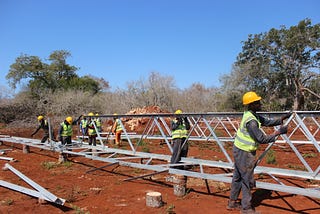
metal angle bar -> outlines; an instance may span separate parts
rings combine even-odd
[[[119,160],[124,160],[137,159],[141,159],[141,157],[121,157],[117,158],[113,158]]]
[[[38,191],[39,191],[41,195],[42,195],[46,198],[55,203],[60,204],[64,204],[65,200],[59,198],[50,192],[46,190],[46,189],[39,185],[19,171],[17,170],[9,164],[7,162],[4,166],[13,172],[15,174],[22,179],[27,183]]]
[[[316,140],[310,132],[306,126],[298,115],[296,115],[296,118],[303,129],[307,135],[308,139],[311,141],[312,141],[316,148],[317,148],[318,152],[320,152],[320,146],[317,142],[316,144]]]
[[[149,135],[150,132],[151,134],[153,127],[154,129],[155,124],[154,119],[154,117],[151,117],[149,120],[147,125],[145,129],[149,128],[148,129],[148,131],[143,135]],[[150,124],[151,120],[152,122],[150,126]]]
[[[233,130],[235,133],[236,134],[237,129],[238,129],[235,125],[230,118],[231,117],[227,117],[227,119],[233,128]],[[238,126],[239,128],[239,123]],[[231,136],[234,137],[236,136]]]
[[[165,170],[156,172],[148,174],[135,177],[130,178],[128,179],[124,179],[124,181],[128,181],[135,180],[141,178],[147,177],[159,174],[166,172],[167,172],[170,170],[168,169]]]
[[[153,158],[149,158],[149,160],[144,164],[148,165],[152,162]]]
[[[303,188],[297,187],[286,186],[277,184],[274,184],[262,182],[256,182],[256,187],[259,188],[271,190],[284,192],[294,194],[302,195],[311,197],[316,198],[320,198],[320,192],[319,190],[309,189],[307,190]],[[170,168],[169,173],[172,174],[179,174],[187,176],[197,177],[198,178],[209,179],[221,182],[230,183],[231,183],[232,179],[231,177],[228,177],[224,175],[215,175],[203,173],[199,173],[190,171],[186,171],[177,169]]]
[[[309,165],[305,160],[300,153],[292,143],[289,138],[285,135],[282,135],[282,136],[287,142],[292,149],[296,155],[306,168],[309,172],[313,172],[313,171]]]
[[[96,126],[95,122],[93,122],[94,128],[97,134],[97,138],[98,138],[102,146],[105,146],[103,142],[97,127]]]
[[[135,152],[135,149],[130,139],[130,137],[128,137],[128,134],[125,128],[125,127],[120,119],[119,120],[119,121],[124,133],[127,138],[129,144],[133,152],[134,150]]]
[[[294,187],[282,185],[269,183],[261,182],[256,182],[256,186],[259,188],[271,190],[276,191],[284,192],[293,194],[302,195],[314,198],[320,198],[320,191],[315,189],[306,189],[298,187]]]
[[[293,178],[294,177],[298,178],[307,179],[320,180],[320,176],[313,173],[308,172],[304,171],[291,170],[285,169],[273,168],[269,167],[257,166],[254,172],[257,174],[261,173],[272,174],[281,176],[285,176]]]
[[[283,183],[273,175],[268,173],[268,175],[278,183],[278,184],[283,185],[285,184]]]
[[[294,135],[294,133],[298,130],[300,125],[299,124],[294,118],[293,116],[292,121],[296,126],[295,127],[292,131],[289,136],[289,138]],[[303,130],[302,131],[303,133]]]
[[[155,124],[157,125],[159,129],[161,134],[165,140],[166,143],[171,153],[173,153],[173,149],[170,144],[168,140],[166,135],[164,133],[161,127],[160,126],[159,122],[155,119],[154,120]]]
[[[200,133],[198,133],[200,132],[198,131],[202,132],[202,134],[203,136],[203,132],[202,131],[200,127],[197,125],[195,129],[194,130],[195,134],[200,137]],[[194,126],[195,120],[195,118],[194,117],[190,117],[189,119],[190,125]],[[199,131],[197,130],[199,129]]]
[[[225,125],[222,120],[225,118],[220,118],[218,119],[220,123],[226,132],[228,133],[229,137],[231,137],[232,136],[228,129]]]
[[[320,171],[320,166],[317,166],[319,167],[315,170],[313,176],[314,174],[314,177],[318,176]]]
[[[207,120],[204,119],[204,121],[209,129],[211,133],[211,134],[215,139],[219,146],[222,152],[223,152],[229,163],[232,163],[232,161],[230,157],[223,146],[219,139],[214,132],[208,123]]]
[[[87,174],[94,171],[100,170],[107,167],[115,165],[119,164],[117,163],[119,162],[115,162],[101,167],[95,168],[91,170],[86,171],[86,175]]]
[[[167,123],[166,122],[163,118],[164,117],[158,117],[158,118],[161,122],[163,126],[164,126],[166,131],[167,131],[168,135],[172,136],[171,135],[171,130]]]
[[[320,123],[318,123],[318,120],[317,122],[313,116],[312,119],[317,126],[317,131],[316,129],[314,133],[313,134],[314,137],[319,131],[320,129]]]
[[[0,186],[2,186],[16,191],[21,192],[25,194],[30,195],[34,197],[41,198],[45,199],[39,192],[28,188],[24,187],[11,183],[1,180],[0,181]]]
[[[1,161],[2,160],[6,160],[10,161],[14,160],[14,158],[8,157],[2,157],[0,156]]]

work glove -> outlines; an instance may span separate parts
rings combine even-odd
[[[281,134],[286,134],[288,130],[288,127],[286,126],[281,126],[278,131],[280,135]]]
[[[281,121],[282,121],[289,118],[292,114],[291,110],[290,112],[286,113],[285,115],[281,117]]]
[[[35,134],[31,134],[31,137],[35,136],[33,135]]]

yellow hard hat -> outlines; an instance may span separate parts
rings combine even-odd
[[[115,115],[119,115],[116,113],[112,114]]]
[[[175,114],[181,114],[182,112],[183,111],[179,109],[175,111]]]
[[[255,92],[249,91],[251,92],[246,92],[243,96],[242,101],[243,99],[243,105],[247,105],[256,101],[262,100],[261,99],[260,95],[259,97]]]
[[[71,118],[73,117],[69,116],[65,119],[69,124],[72,124],[73,119]]]
[[[40,115],[37,117],[38,121],[42,120],[44,117],[41,115]]]
[[[98,112],[97,114],[96,112],[95,116],[99,116]]]
[[[90,116],[94,116],[94,113],[91,112],[87,115]]]

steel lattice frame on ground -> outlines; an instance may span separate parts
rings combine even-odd
[[[58,142],[51,141],[42,145],[39,140],[15,137],[0,136],[0,141],[22,144],[49,150],[76,155],[108,163],[106,166],[94,169],[88,172],[115,165],[125,166],[152,171],[151,173],[128,179],[131,180],[150,176],[155,174],[167,172],[171,174],[178,174],[198,178],[222,182],[231,183],[232,178],[233,160],[229,154],[228,149],[233,142],[243,113],[189,113],[181,114],[178,116],[187,117],[191,125],[188,137],[189,142],[206,142],[210,144],[218,146],[225,158],[219,161],[204,159],[188,158],[182,158],[181,163],[176,165],[189,165],[194,167],[190,170],[182,170],[171,168],[172,164],[169,164],[172,152],[171,139],[170,120],[178,115],[172,114],[150,114],[128,115],[116,115],[116,117],[120,119],[123,130],[122,139],[128,143],[130,150],[124,149],[110,148],[105,143],[115,138],[110,129],[103,133],[98,133],[99,146],[90,146],[83,141],[79,135],[77,141],[73,141],[72,145],[63,146]],[[290,169],[261,166],[256,167],[254,173],[268,175],[273,179],[274,183],[260,181],[256,183],[257,188],[272,190],[307,196],[316,198],[320,198],[320,192],[319,188],[308,188],[285,184],[280,180],[294,178],[304,179],[320,181],[320,160],[319,156],[320,150],[320,111],[295,111],[292,115],[286,122],[290,127],[287,135],[281,135],[274,144],[270,144],[259,158],[262,159],[271,146],[283,147],[288,146],[294,153],[301,163],[303,167],[296,167],[297,169]],[[156,154],[138,151],[141,146],[147,140],[160,140],[167,145],[168,151],[164,154]],[[300,145],[308,145],[314,148],[316,152],[312,155],[316,157],[317,163],[313,163],[314,167],[311,167],[307,161],[307,156],[303,154],[299,150]],[[136,120],[140,127],[144,125],[142,133],[128,132],[128,124],[124,121],[133,121]],[[272,113],[260,112],[269,118],[279,117],[286,113],[282,112],[270,112]],[[112,120],[115,115],[100,115],[101,119],[108,120]],[[220,169],[221,173],[212,172],[210,169]]]

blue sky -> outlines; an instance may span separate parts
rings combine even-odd
[[[282,25],[289,27],[306,18],[310,18],[313,24],[320,23],[320,0],[271,0],[265,1],[251,0],[104,0],[0,0],[0,86],[9,87],[5,78],[10,66],[20,54],[38,56],[45,61],[53,50],[69,50],[73,56],[66,62],[80,68],[77,73],[80,77],[89,74],[107,80],[112,89],[125,88],[128,82],[147,78],[151,72],[158,72],[164,76],[172,76],[175,80],[176,86],[182,89],[189,87],[194,83],[200,83],[207,87],[220,86],[219,79],[222,75],[230,73],[233,64],[242,47],[242,41],[246,40],[249,34],[256,34],[266,32],[273,28],[279,29]]]

